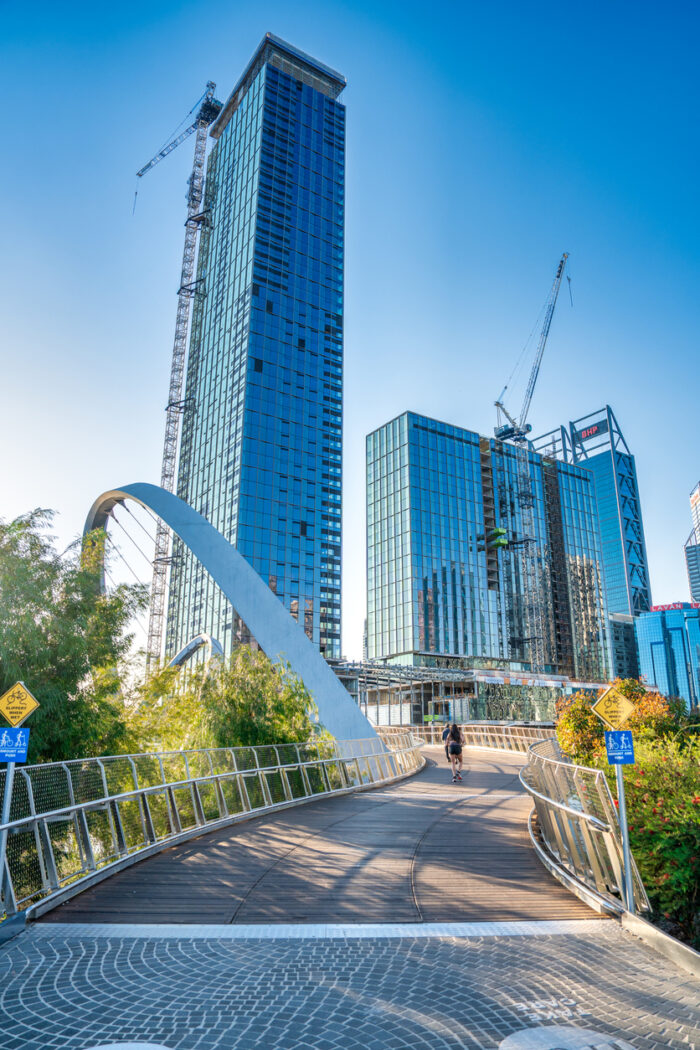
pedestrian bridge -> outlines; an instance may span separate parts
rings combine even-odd
[[[469,751],[462,783],[454,784],[442,748],[426,747],[424,770],[396,784],[283,810],[199,836],[118,873],[43,916],[45,922],[190,923],[275,923],[512,921],[594,917],[594,913],[553,878],[540,863],[529,841],[527,819],[532,804],[518,777],[525,755]]]
[[[441,746],[394,733],[385,756],[356,742],[341,755],[330,745],[116,758],[63,764],[64,784],[59,791],[58,769],[25,767],[10,837],[12,888],[7,897],[36,920],[0,948],[0,1028],[8,1050],[41,1050],[49,1044],[80,1050],[137,1046],[173,1050],[336,1050],[424,1047],[445,1050],[644,1050],[700,1046],[700,1002],[690,960],[666,957],[609,917],[621,914],[612,803],[581,770],[556,769],[536,731],[469,726],[463,782],[454,784]],[[577,880],[577,895],[560,880]]]

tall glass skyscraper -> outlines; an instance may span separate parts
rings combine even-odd
[[[610,406],[602,409],[534,440],[533,447],[567,462],[585,466],[594,476],[598,524],[600,529],[605,593],[610,621],[608,627],[613,675],[625,678],[639,676],[634,618],[651,607],[651,596],[645,540],[635,462]]]
[[[697,707],[700,700],[700,604],[679,602],[655,607],[635,620],[641,673],[649,684],[657,687],[663,694],[683,698],[689,708]]]
[[[527,574],[534,576],[545,672],[603,682],[608,676],[606,622],[593,480],[588,470],[529,452],[524,453],[530,480],[525,493],[519,455],[514,446],[408,412],[367,436],[367,516],[368,658],[421,666],[496,667],[527,671],[533,667],[533,628],[525,613],[533,592]]]
[[[345,109],[337,99],[346,84],[342,75],[267,33],[210,131],[214,141],[208,161],[187,373],[177,492],[233,543],[278,596],[325,657],[340,656]],[[197,634],[206,632],[219,640],[227,653],[247,631],[203,569],[176,538],[173,547],[165,653],[172,655]]]
[[[635,462],[610,406],[599,410],[532,441],[534,448],[564,461],[584,465],[594,476],[608,612],[635,616],[651,607],[651,597],[645,541]]]
[[[700,602],[700,482],[690,494],[691,512],[693,527],[684,547],[691,600],[695,602]]]

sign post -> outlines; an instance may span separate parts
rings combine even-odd
[[[605,732],[605,740],[608,764],[615,765],[618,800],[618,814],[623,850],[623,895],[625,906],[630,913],[635,914],[634,890],[632,876],[632,867],[626,807],[625,789],[622,766],[635,763],[632,733],[621,729],[634,709],[634,704],[617,689],[611,685],[591,708],[597,716],[608,728]]]
[[[29,715],[40,706],[21,681],[14,686],[0,697],[0,712],[13,728],[0,731],[0,762],[7,762],[0,826],[9,824],[15,765],[17,761],[26,761],[30,730],[19,728]],[[6,869],[7,828],[0,829],[0,891],[7,910],[8,895],[5,888],[9,883],[9,873]]]

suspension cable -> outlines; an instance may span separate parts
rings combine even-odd
[[[130,509],[126,503],[122,503],[120,506],[128,513],[139,526],[153,544],[155,541],[155,537],[151,535],[143,524],[135,514]],[[157,521],[151,513],[152,518],[156,523]]]
[[[149,558],[137,543],[125,527],[119,520],[114,513],[111,514],[112,519],[120,528],[124,534],[136,548],[149,565],[152,565],[152,558]]]

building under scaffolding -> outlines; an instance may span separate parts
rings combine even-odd
[[[411,413],[406,413],[367,436],[368,658],[409,668],[448,668],[465,672],[472,690],[463,689],[463,697],[484,698],[490,683],[499,688],[492,693],[510,704],[519,698],[524,705],[552,699],[556,681],[606,682],[609,668],[599,534],[592,473],[584,467]],[[479,691],[479,674],[488,676]]]
[[[596,696],[600,683],[576,681],[563,676],[538,676],[525,673],[516,674],[493,670],[406,666],[369,661],[357,662],[331,661],[331,666],[371,722],[377,725],[420,725],[449,720],[463,722],[478,720],[549,721],[554,718],[556,699],[582,689]]]

